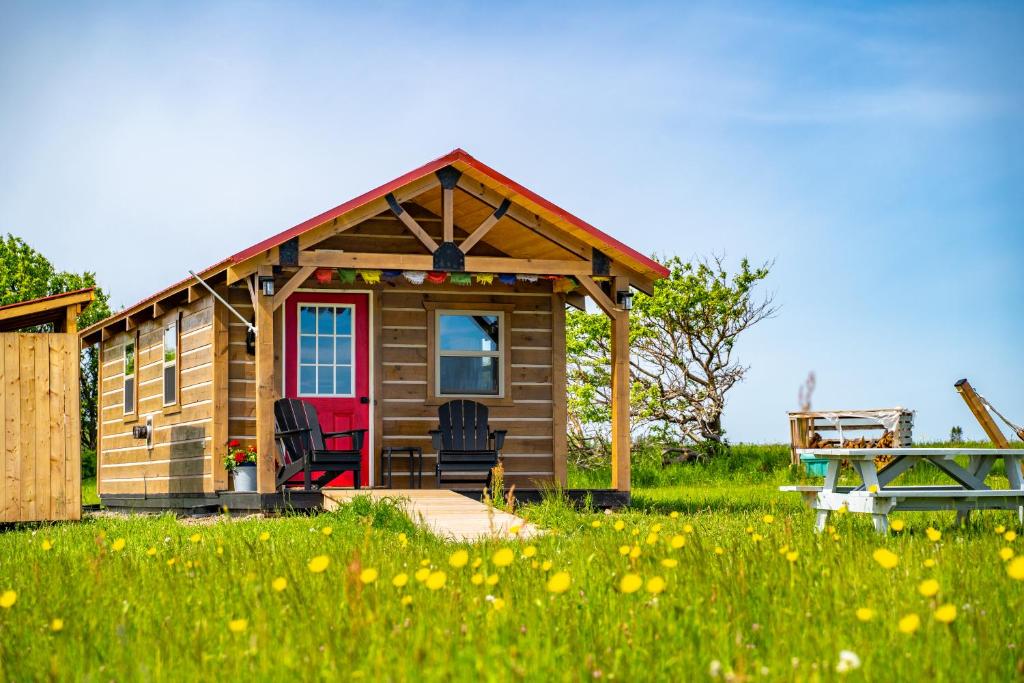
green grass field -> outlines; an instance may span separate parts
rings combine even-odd
[[[526,517],[551,531],[533,542],[513,538],[476,545],[444,543],[416,529],[394,506],[359,500],[337,512],[317,516],[184,522],[171,517],[92,517],[81,523],[14,528],[0,534],[0,679],[20,681],[52,678],[81,680],[344,679],[393,680],[750,680],[1011,680],[1024,668],[1024,582],[1011,577],[1002,553],[1020,550],[1015,515],[985,512],[966,530],[954,528],[952,514],[904,514],[905,530],[878,538],[864,517],[837,515],[832,533],[814,534],[812,514],[775,487],[800,476],[782,467],[761,468],[763,448],[743,466],[715,464],[646,475],[654,484],[637,488],[631,511],[611,515],[573,510],[555,498],[521,510]],[[854,652],[862,666],[843,674],[837,671],[841,651]],[[898,562],[888,569],[872,558],[879,547],[893,552]],[[928,527],[941,531],[941,539],[928,538]]]

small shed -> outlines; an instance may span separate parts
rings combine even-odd
[[[94,289],[88,288],[0,307],[0,465],[0,522],[75,520],[81,517],[79,364],[80,359],[76,317],[95,298]],[[52,324],[52,332],[18,331]]]

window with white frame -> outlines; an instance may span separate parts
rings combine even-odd
[[[353,396],[355,392],[354,381],[355,342],[353,325],[354,307],[348,304],[298,304],[299,328],[298,352],[299,390],[300,396]]]
[[[179,325],[178,319],[176,318],[164,327],[163,350],[163,406],[170,406],[178,403],[178,389]]]
[[[123,364],[123,411],[126,416],[136,412],[135,403],[136,384],[135,380],[136,374],[136,344],[134,339],[125,342]]]
[[[502,396],[504,373],[502,334],[505,313],[498,311],[436,310],[435,368],[436,392],[437,396]]]

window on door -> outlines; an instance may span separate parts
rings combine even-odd
[[[299,396],[326,396],[349,397],[354,395],[354,352],[355,344],[353,327],[354,307],[349,304],[342,305],[324,304],[298,304],[299,330],[298,350],[299,354]]]

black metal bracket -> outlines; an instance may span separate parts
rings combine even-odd
[[[599,276],[608,276],[610,273],[610,269],[611,261],[609,257],[598,249],[594,248],[592,251],[592,274]]]
[[[397,200],[392,193],[388,193],[385,198],[389,206],[392,211],[396,216],[400,216],[404,211],[403,207],[399,204]]]
[[[495,220],[500,220],[505,214],[511,205],[511,201],[506,197],[493,213]]]
[[[433,252],[433,269],[437,271],[459,272],[465,270],[465,255],[454,242],[444,242]]]
[[[283,266],[299,266],[299,241],[298,237],[293,237],[280,245],[279,250],[279,263]]]
[[[443,189],[447,190],[451,190],[455,188],[458,181],[462,174],[460,171],[451,166],[447,166],[435,172],[440,182]]]

